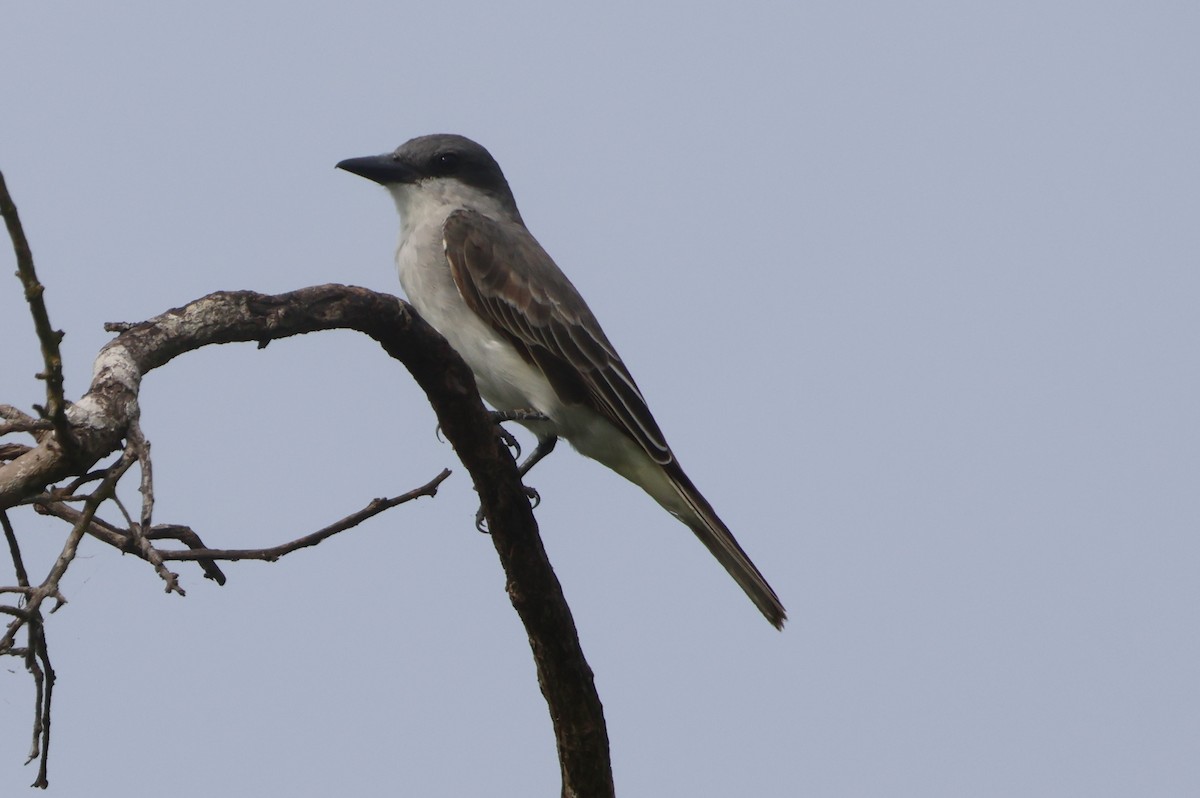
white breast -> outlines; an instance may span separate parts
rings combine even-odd
[[[400,243],[396,255],[399,278],[405,293],[418,313],[445,337],[473,370],[482,396],[496,409],[505,410],[533,408],[553,418],[562,410],[557,396],[541,372],[526,362],[511,344],[467,306],[454,283],[444,252],[442,225],[450,213],[466,207],[496,218],[503,218],[503,210],[475,194],[465,195],[457,181],[429,180],[418,184],[390,187],[402,219]]]

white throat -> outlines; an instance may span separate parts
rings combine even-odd
[[[462,209],[475,211],[499,221],[513,221],[512,214],[494,197],[456,179],[446,178],[427,178],[416,183],[406,184],[394,184],[387,187],[394,200],[401,219],[401,243],[414,234],[418,235],[429,227],[436,227],[438,231],[451,212]]]

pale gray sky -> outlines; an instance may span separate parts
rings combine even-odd
[[[463,132],[489,147],[503,165],[530,227],[586,296],[636,376],[676,452],[789,606],[791,625],[776,634],[690,534],[635,488],[564,448],[534,472],[543,535],[572,607],[606,708],[621,796],[1180,796],[1200,791],[1200,423],[1200,317],[1200,7],[1192,3],[741,3],[719,11],[694,4],[400,3],[346,1],[321,8],[282,3],[6,4],[0,12],[0,163],[26,222],[55,325],[65,328],[68,395],[84,390],[107,320],[140,320],[219,288],[279,291],[331,281],[399,292],[391,261],[398,225],[385,192],[332,166],[430,132]],[[167,595],[148,566],[89,542],[63,585],[70,601],[47,629],[58,674],[51,795],[556,795],[558,774],[547,711],[490,542],[472,529],[475,499],[461,466],[441,493],[274,565],[235,563],[223,589],[182,568],[187,599]],[[371,341],[346,333],[190,354],[145,381],[144,426],[154,445],[159,521],[191,524],[215,545],[263,545],[313,530],[378,496],[405,492],[455,462],[416,386]],[[0,255],[0,402],[39,402],[37,348],[8,253]],[[30,679],[11,661],[0,674],[0,793],[19,796],[36,773],[22,764],[32,712]],[[65,530],[18,514],[28,558],[44,571]]]

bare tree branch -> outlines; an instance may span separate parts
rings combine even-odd
[[[25,588],[29,587],[28,575],[25,567],[16,535],[6,512],[0,510],[0,525],[3,529],[10,552],[10,556],[13,563],[19,586]]]
[[[152,468],[150,456],[150,444],[142,432],[138,418],[134,417],[130,422],[126,433],[127,445],[127,452],[133,451],[139,465],[141,476],[139,489],[143,496],[143,504],[139,522],[133,520],[118,497],[114,495],[113,499],[126,520],[130,537],[140,555],[151,564],[166,586],[166,592],[174,592],[186,597],[186,593],[178,582],[178,575],[167,568],[160,553],[143,534],[143,530],[150,529],[153,503]]]
[[[0,462],[12,460],[30,451],[32,447],[13,443],[7,444],[0,444]]]
[[[70,426],[65,415],[66,404],[64,399],[62,362],[59,344],[63,336],[63,331],[53,330],[43,298],[45,288],[39,281],[35,271],[31,250],[20,221],[17,209],[8,190],[2,173],[0,173],[0,213],[3,217],[12,242],[18,268],[18,276],[21,280],[34,322],[35,331],[40,342],[45,368],[38,376],[46,381],[47,401],[45,413],[57,434],[61,446],[68,452],[73,449],[73,442],[70,436]]]
[[[105,455],[117,450],[139,413],[138,393],[143,376],[178,355],[210,344],[253,341],[264,347],[271,340],[324,329],[347,328],[365,333],[406,366],[434,406],[440,426],[473,479],[494,544],[507,577],[507,592],[527,631],[541,687],[549,708],[559,753],[564,797],[613,795],[609,749],[603,711],[568,608],[539,537],[531,509],[510,453],[502,444],[481,403],[471,372],[444,340],[397,298],[354,287],[323,285],[274,296],[245,292],[219,292],[141,323],[110,326],[121,333],[99,353],[90,390],[66,411],[79,449],[71,458],[48,439],[0,466],[0,510],[24,501],[62,479],[83,473]],[[217,549],[179,555],[212,557]],[[90,515],[87,524],[76,523],[72,537],[92,524]]]
[[[0,434],[6,434],[16,431],[23,431],[46,430],[52,429],[50,422],[33,418],[14,406],[6,404],[0,404],[0,417],[15,424],[12,428],[0,427]]]
[[[109,469],[109,473],[86,502],[79,520],[72,529],[62,551],[47,576],[39,586],[30,590],[24,612],[29,618],[37,619],[42,601],[48,597],[55,597],[59,603],[50,611],[54,611],[65,602],[60,591],[60,582],[75,557],[79,543],[101,503],[111,496],[116,484],[136,459],[127,452]],[[0,652],[12,646],[16,634],[25,622],[19,618],[10,624],[4,635],[0,639]]]
[[[196,560],[200,562],[254,560],[273,562],[286,555],[302,548],[315,546],[334,535],[352,528],[391,508],[424,496],[435,496],[438,488],[451,474],[450,469],[445,469],[424,485],[394,498],[372,500],[367,506],[344,518],[315,532],[273,547],[257,549],[214,549],[205,547],[191,529],[174,525],[153,527],[142,537],[137,538],[98,518],[93,519],[88,529],[88,533],[124,552],[131,553],[150,561],[139,541],[177,539],[189,546],[187,550],[170,550],[154,549],[155,555],[162,560]],[[55,516],[72,523],[77,523],[82,513],[48,497],[34,505],[39,512]],[[225,579],[218,569],[219,581],[222,585]]]
[[[53,689],[56,679],[56,675],[50,661],[42,621],[39,617],[30,622],[28,634],[30,639],[29,651],[26,656],[27,667],[34,676],[35,684],[35,720],[33,725],[31,750],[25,763],[32,761],[35,757],[39,758],[38,774],[31,787],[44,789],[48,788],[48,767]]]
[[[127,441],[137,452],[139,467],[141,474],[139,490],[143,497],[143,502],[138,525],[139,531],[149,529],[152,525],[152,517],[154,501],[152,460],[150,456],[151,444],[142,431],[139,421],[135,418],[130,425],[127,434]]]
[[[145,559],[145,555],[129,534],[100,518],[94,518],[85,531],[90,535],[123,552]],[[32,500],[35,512],[60,518],[73,525],[81,519],[83,513],[70,507],[52,495],[44,494]],[[177,540],[192,549],[206,548],[198,535],[186,527],[170,525],[162,527],[154,527],[144,535],[150,540],[170,539]],[[206,577],[223,586],[227,578],[211,559],[200,558],[198,562]]]

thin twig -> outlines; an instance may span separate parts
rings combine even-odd
[[[146,560],[145,554],[126,531],[96,516],[88,526],[86,533],[124,553],[129,553]],[[161,525],[150,529],[144,536],[150,540],[174,539],[193,549],[207,548],[197,534],[187,527],[175,525]],[[43,494],[33,498],[32,502],[36,513],[54,516],[75,525],[82,517],[82,513],[64,504],[55,496]],[[223,586],[227,578],[211,559],[201,559],[197,561],[207,577]]]
[[[34,641],[34,631],[35,621],[31,620],[27,631],[30,641],[25,658],[26,669],[32,674],[35,685],[35,715],[32,727],[32,740],[29,754],[25,762],[27,764],[38,756],[42,749],[40,744],[46,716],[44,709],[44,675],[37,662],[36,651],[37,646]]]
[[[6,653],[22,655],[28,671],[32,674],[35,686],[35,716],[32,728],[31,750],[25,764],[40,756],[38,776],[32,786],[43,788],[48,787],[48,755],[50,738],[51,704],[55,673],[49,659],[48,649],[40,612],[26,616],[28,645],[22,648],[12,648]],[[15,532],[5,511],[0,511],[0,524],[3,528],[9,547],[20,590],[25,591],[31,590]],[[64,600],[59,592],[54,590],[60,605]],[[13,590],[10,588],[0,588],[0,592]]]
[[[441,484],[452,473],[445,469],[428,483],[399,496],[389,499],[375,499],[362,509],[316,532],[274,547],[262,549],[215,549],[206,547],[196,533],[188,527],[176,525],[162,525],[151,528],[144,538],[152,541],[175,538],[187,546],[189,550],[166,550],[155,548],[154,552],[163,560],[197,561],[204,569],[207,577],[223,585],[227,579],[213,561],[261,560],[273,561],[301,548],[314,546],[333,535],[347,530],[388,509],[424,496],[434,496]],[[99,518],[93,518],[87,529],[87,533],[125,553],[131,553],[149,561],[148,553],[138,545],[129,533]],[[33,498],[34,508],[40,513],[49,514],[76,525],[82,518],[83,513],[61,503],[57,496],[44,495]]]
[[[27,584],[18,586],[4,586],[0,587],[0,594],[9,593],[22,595],[26,597],[31,597],[36,592],[40,591],[41,587],[34,587]],[[57,590],[49,591],[49,597],[55,598],[58,604],[62,604],[67,603],[65,597]]]
[[[45,369],[39,376],[46,381],[47,398],[46,415],[52,423],[60,446],[69,453],[75,450],[75,444],[66,415],[66,404],[64,396],[62,361],[59,345],[64,333],[52,328],[43,297],[45,289],[37,277],[30,247],[13,200],[9,192],[2,173],[0,173],[0,215],[3,215],[17,261],[18,276],[23,286],[41,348]]]
[[[33,743],[29,762],[40,747],[40,757],[38,775],[32,787],[44,789],[48,788],[48,762],[50,742],[51,712],[53,689],[56,679],[56,675],[49,658],[48,648],[44,633],[44,626],[39,615],[30,625],[29,632],[31,643],[27,661],[29,669],[35,677],[38,710],[33,729]]]
[[[146,530],[151,528],[154,502],[153,475],[150,455],[151,445],[141,429],[139,420],[135,417],[130,423],[127,433],[127,442],[136,449],[141,476],[139,490],[143,497],[142,509],[140,516],[140,530]]]
[[[64,495],[62,500],[64,500],[85,484],[102,479],[105,475],[107,471],[107,467],[98,470],[90,471],[78,477],[62,489]]]
[[[423,496],[435,496],[439,486],[452,472],[444,468],[438,475],[425,485],[391,499],[375,499],[362,509],[329,526],[305,536],[274,547],[262,549],[226,549],[164,550],[160,552],[164,560],[193,560],[205,558],[215,560],[262,560],[273,562],[285,555],[302,548],[314,546],[337,533],[347,530],[388,509]]]
[[[63,602],[59,593],[59,584],[76,555],[79,544],[101,503],[111,496],[116,484],[137,458],[127,451],[111,469],[108,474],[85,504],[81,517],[71,531],[61,553],[44,581],[30,597],[25,608],[30,617],[36,616],[44,599],[52,594],[59,598],[59,604],[50,611],[56,611]],[[25,622],[19,619],[10,623],[4,635],[0,639],[0,652],[12,646],[16,634]]]
[[[128,511],[120,497],[114,494],[112,498],[113,503],[118,509],[125,521],[126,527],[134,531],[135,540],[140,535],[136,530],[137,525]],[[75,497],[65,497],[62,501],[70,501]]]
[[[156,525],[147,532],[146,537],[150,540],[176,540],[193,550],[202,550],[208,548],[203,542],[198,534],[188,527],[180,525]],[[219,585],[224,585],[227,580],[225,575],[213,559],[209,558],[198,558],[196,561],[204,573],[205,578],[213,580]],[[164,550],[156,549],[161,556]]]
[[[0,525],[3,529],[8,545],[19,587],[25,588],[29,587],[28,577],[14,529],[5,511],[0,510]]]
[[[155,569],[166,585],[166,592],[175,592],[182,596],[187,595],[178,582],[178,575],[167,569],[160,553],[145,536],[143,531],[151,527],[151,517],[154,500],[150,454],[150,444],[142,432],[137,417],[130,420],[127,432],[127,448],[135,453],[141,474],[139,489],[143,496],[143,502],[139,521],[134,521],[121,502],[114,495],[114,500],[126,520],[130,532],[130,536],[141,554]]]

